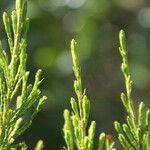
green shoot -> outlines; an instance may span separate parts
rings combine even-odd
[[[123,73],[125,80],[126,93],[121,93],[121,99],[124,106],[127,112],[127,123],[126,123],[122,125],[120,123],[116,122],[114,123],[116,131],[118,132],[118,137],[120,142],[124,149],[125,150],[149,150],[150,148],[150,109],[148,109],[146,108],[144,103],[142,101],[139,105],[138,110],[138,116],[136,116],[135,108],[134,107],[131,93],[132,95],[133,82],[129,71],[128,58],[128,52],[127,47],[125,34],[123,30],[121,30],[119,35],[120,45],[119,50],[122,58],[122,62],[121,69]]]
[[[64,112],[64,118],[65,122],[63,130],[64,134],[64,138],[66,143],[66,147],[64,149],[68,150],[72,150],[76,149],[81,150],[92,150],[93,148],[94,143],[95,139],[94,140],[95,135],[96,123],[95,121],[90,122],[90,126],[88,127],[89,122],[90,108],[90,102],[86,95],[86,90],[82,88],[81,69],[79,65],[78,53],[77,48],[77,44],[74,39],[71,42],[71,50],[73,65],[73,69],[75,77],[76,78],[74,82],[74,88],[77,98],[77,100],[74,99],[76,98],[71,98],[71,101],[70,101],[72,109],[71,114],[70,111],[66,109]],[[98,150],[104,150],[102,149],[111,150],[116,150],[113,148],[114,144],[111,139],[112,138],[108,138],[108,136],[103,133],[101,133],[99,139]]]
[[[41,90],[40,92],[39,86],[43,79],[41,79],[41,70],[38,70],[36,74],[34,84],[32,85],[27,83],[29,77],[29,73],[26,69],[26,63],[27,59],[26,48],[27,45],[26,38],[29,25],[29,19],[27,16],[27,1],[20,0],[16,0],[16,9],[12,13],[10,18],[6,12],[3,13],[3,20],[8,42],[10,53],[6,50],[3,49],[1,41],[0,42],[0,149],[3,150],[14,149],[12,150],[21,148],[22,150],[26,150],[27,146],[23,143],[16,143],[16,138],[23,134],[26,129],[31,125],[32,121],[36,115],[40,110],[45,101],[46,97],[44,96],[40,98]],[[31,116],[26,120],[24,120],[25,115],[32,109]]]

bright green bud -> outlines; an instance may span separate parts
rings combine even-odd
[[[5,11],[3,14],[3,20],[5,28],[7,35],[9,35],[10,38],[11,35],[10,22],[8,15]]]
[[[148,128],[149,131],[150,129],[150,108],[148,111],[147,109],[146,116],[146,125]]]
[[[44,96],[39,100],[39,102],[36,109],[38,111],[40,111],[41,108],[45,102],[47,98],[48,97]]]
[[[73,63],[73,66],[75,67],[75,71],[78,67],[79,68],[78,56],[77,51],[77,44],[75,40],[73,39],[72,38],[71,45],[71,51]]]
[[[44,147],[43,141],[41,140],[39,141],[38,142],[36,146],[35,150],[42,150]]]
[[[70,121],[70,113],[66,108],[64,111],[64,117],[65,121]]]
[[[22,103],[22,99],[19,95],[17,98],[16,105],[16,107],[17,109],[21,107]]]
[[[120,46],[121,48],[124,52],[127,51],[127,47],[126,40],[125,33],[122,29],[119,34]]]
[[[91,141],[93,140],[95,134],[96,122],[94,121],[92,121],[90,127],[89,126],[88,136]]]
[[[130,131],[129,127],[125,124],[123,124],[122,127],[123,127],[123,131],[128,135],[130,135]]]
[[[138,119],[138,125],[140,128],[144,128],[142,127],[146,125],[146,124],[145,120],[146,122],[145,117],[146,119],[146,112],[144,103],[142,101],[139,106]]]
[[[14,34],[16,35],[17,33],[17,14],[15,9],[13,12],[12,10],[12,16],[11,14],[12,21],[12,25]]]
[[[21,143],[19,144],[21,148],[21,150],[27,150],[27,145],[25,143]],[[13,150],[13,149],[12,148],[12,150]],[[15,150],[15,149],[14,148],[14,150]]]
[[[122,133],[122,129],[120,123],[116,121],[114,122],[114,126],[116,130],[118,133]]]
[[[134,125],[133,122],[132,122],[130,117],[128,115],[127,118],[127,123],[131,129],[134,129]]]
[[[14,127],[12,132],[11,130],[11,133],[8,138],[9,139],[13,139],[13,137],[19,128],[21,123],[23,120],[24,119],[20,118],[16,121],[16,123]]]
[[[76,116],[79,117],[78,111],[78,107],[76,102],[74,98],[71,98],[71,102],[70,100],[71,106]]]
[[[88,146],[89,150],[92,150],[93,146],[94,138],[95,134],[96,122],[94,121],[92,121],[90,127],[89,128],[88,135],[89,141],[90,141]]]
[[[41,76],[42,72],[42,71],[43,70],[39,69],[36,74],[35,78],[34,87],[36,87],[40,84],[42,80],[40,81]]]
[[[123,103],[123,104],[127,110],[128,107],[128,101],[126,95],[123,93],[121,93],[121,99]]]
[[[88,120],[90,112],[90,102],[87,98],[87,96],[84,96],[83,99],[82,105],[83,111],[83,115],[84,121],[87,125],[88,121]]]
[[[98,150],[103,150],[104,149],[105,137],[105,133],[101,133],[99,137]]]

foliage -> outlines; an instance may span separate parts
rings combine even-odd
[[[126,94],[121,93],[122,102],[128,114],[127,119],[127,123],[121,125],[117,120],[114,124],[115,128],[118,133],[118,137],[121,144],[125,150],[150,150],[150,110],[146,108],[143,102],[140,103],[138,110],[138,117],[136,117],[135,109],[133,103],[131,95],[133,83],[129,72],[128,61],[127,47],[125,38],[125,34],[123,30],[121,30],[119,36],[120,42],[120,46],[119,50],[123,60],[121,67],[121,69],[124,75],[125,81],[126,90]],[[73,64],[73,68],[76,79],[74,82],[74,89],[77,96],[78,102],[72,97],[70,102],[73,111],[71,113],[66,109],[64,112],[64,116],[65,122],[63,130],[64,132],[64,138],[66,142],[67,147],[64,149],[69,150],[73,150],[75,144],[78,150],[92,150],[94,141],[95,129],[96,125],[95,121],[92,121],[90,126],[88,130],[88,134],[86,134],[88,122],[90,111],[90,102],[86,95],[86,89],[82,90],[81,73],[78,60],[77,43],[72,39],[71,45],[71,49]],[[103,133],[102,133],[99,138],[98,150],[106,149],[107,150],[112,150],[116,148],[113,148],[114,142],[111,142],[109,137]],[[105,147],[103,146],[106,142]]]
[[[121,103],[118,97],[121,94],[117,94],[122,86],[122,91],[124,87],[121,82],[122,78],[119,71],[119,66],[120,57],[118,57],[117,46],[117,33],[121,27],[125,30],[129,40],[128,45],[129,49],[130,67],[130,71],[134,85],[134,104],[137,108],[138,100],[136,98],[142,99],[148,108],[150,105],[149,99],[150,95],[150,82],[149,78],[150,70],[150,63],[149,59],[150,53],[149,49],[150,45],[150,27],[148,14],[150,1],[144,0],[108,0],[110,1],[102,0],[28,0],[28,15],[31,19],[30,27],[30,31],[28,35],[28,70],[30,70],[30,83],[33,83],[34,77],[34,73],[37,68],[43,68],[44,73],[43,75],[46,80],[42,84],[42,89],[49,98],[45,106],[45,110],[34,121],[31,128],[20,139],[25,139],[27,143],[31,144],[35,142],[35,138],[38,139],[40,135],[44,140],[47,149],[59,149],[63,144],[63,139],[61,135],[61,130],[63,122],[62,115],[63,107],[68,108],[66,99],[72,94],[72,70],[68,48],[68,42],[73,36],[78,41],[78,45],[80,52],[80,61],[83,65],[82,70],[82,75],[86,84],[88,95],[91,99],[93,115],[97,125],[97,130],[108,132],[114,135],[114,131],[112,127],[113,120],[116,120],[124,124],[124,111]],[[15,0],[0,0],[0,11],[6,10],[9,12],[13,7]],[[3,42],[3,47],[5,47],[4,36],[2,29],[2,21],[0,21],[0,28],[1,32],[0,37]],[[78,4],[78,8],[71,8],[76,4]],[[47,61],[48,63],[46,67],[44,65]],[[50,48],[46,52],[45,48]],[[116,142],[116,148],[118,145]]]
[[[3,50],[2,44],[0,41],[0,150],[13,149],[18,149],[20,146],[24,150],[28,147],[23,143],[16,143],[15,140],[18,137],[31,125],[33,119],[40,110],[45,101],[46,97],[44,96],[40,98],[40,92],[39,86],[43,79],[41,79],[41,70],[38,70],[36,74],[34,84],[32,85],[28,83],[29,71],[26,70],[26,63],[27,59],[26,48],[27,43],[26,42],[27,31],[29,26],[29,18],[25,15],[27,15],[27,1],[23,2],[23,0],[16,0],[16,10],[12,11],[11,20],[6,12],[3,13],[3,20],[5,29],[7,36],[10,53],[9,54],[7,50]],[[26,114],[31,110],[32,115],[28,118],[25,118]],[[39,150],[42,146],[41,141],[37,146],[36,150]],[[12,26],[11,24],[12,21]]]
[[[71,42],[71,51],[73,63],[73,67],[75,78],[76,78],[74,82],[74,89],[77,97],[77,101],[76,102],[75,98],[71,98],[70,104],[71,103],[72,110],[70,113],[70,111],[66,109],[64,112],[64,116],[65,122],[63,130],[64,132],[64,136],[66,143],[67,147],[64,148],[67,150],[72,150],[76,147],[79,150],[91,150],[93,149],[94,139],[95,134],[96,122],[94,121],[90,122],[90,126],[88,127],[89,122],[90,108],[90,102],[86,95],[86,89],[83,90],[82,88],[81,71],[79,64],[77,46],[77,44],[74,39]],[[103,133],[101,133],[99,137],[99,139],[98,150],[102,150],[105,147],[106,150],[110,150],[111,149],[115,150],[113,147],[114,143],[111,139],[110,136],[106,135]],[[88,129],[88,133],[87,131]]]
[[[33,119],[39,111],[41,107],[45,101],[46,97],[39,98],[41,93],[39,86],[42,81],[40,78],[41,74],[41,70],[38,70],[35,77],[35,81],[33,85],[27,83],[29,75],[29,73],[26,69],[26,62],[27,58],[26,49],[26,37],[29,24],[29,20],[26,15],[27,13],[27,2],[23,2],[23,0],[16,0],[16,10],[12,11],[11,20],[9,19],[8,14],[4,11],[3,18],[4,26],[6,31],[10,53],[9,53],[2,47],[2,43],[0,41],[0,112],[0,149],[4,150],[11,149],[13,150],[21,148],[23,150],[27,149],[26,143],[16,143],[16,138],[23,134],[26,129],[31,125]],[[74,88],[77,98],[71,98],[71,102],[72,112],[66,109],[64,112],[65,123],[63,128],[66,145],[65,149],[70,150],[76,149],[81,150],[90,150],[95,149],[94,142],[96,123],[95,121],[89,122],[90,108],[90,102],[86,95],[86,90],[82,88],[81,71],[79,64],[77,50],[77,44],[73,39],[71,43],[71,48],[74,70],[75,77]],[[122,125],[115,121],[115,128],[118,133],[120,142],[125,150],[150,150],[150,132],[150,110],[146,108],[143,102],[140,103],[138,111],[138,116],[136,116],[136,110],[133,103],[131,95],[132,89],[132,82],[129,71],[128,63],[127,48],[125,39],[125,35],[122,30],[120,33],[120,52],[123,59],[122,67],[121,67],[125,78],[126,94],[122,93],[121,98],[124,106],[128,114],[127,119],[127,123]],[[104,149],[109,150],[115,149],[110,135],[105,135],[103,132],[99,137],[98,150]],[[43,142],[39,141],[35,149],[35,150],[39,150],[43,148]],[[29,118],[24,118],[30,109],[32,112],[32,114]]]
[[[123,30],[121,30],[119,36],[120,41],[120,45],[119,50],[123,61],[121,67],[125,80],[126,94],[125,93],[121,93],[121,99],[124,106],[128,114],[127,117],[127,123],[126,123],[122,125],[120,123],[116,122],[114,123],[116,131],[118,132],[118,137],[120,142],[125,150],[149,150],[150,148],[150,109],[147,109],[144,103],[142,101],[139,105],[138,110],[138,116],[136,116],[135,108],[134,107],[132,97],[131,95],[133,86],[133,82],[129,71],[128,60],[128,53],[126,41],[125,36],[125,34]]]

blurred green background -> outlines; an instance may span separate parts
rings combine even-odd
[[[82,67],[82,74],[84,86],[88,90],[87,94],[91,100],[91,120],[96,120],[97,124],[97,131],[96,138],[98,138],[98,134],[103,131],[112,135],[113,135],[113,139],[117,141],[117,136],[113,127],[113,123],[116,119],[121,122],[125,121],[125,112],[120,100],[120,92],[124,90],[123,77],[120,70],[121,59],[118,50],[118,33],[120,29],[124,29],[126,31],[129,51],[130,69],[134,83],[134,88],[133,95],[136,108],[140,100],[142,100],[149,106],[148,100],[150,96],[150,77],[149,79],[150,70],[150,1],[146,0],[63,0],[29,0],[28,6],[29,10],[28,16],[31,18],[30,28],[28,36],[28,69],[31,73],[30,78],[33,83],[35,71],[39,68],[43,68],[43,76],[45,79],[41,87],[42,91],[48,98],[48,99],[43,109],[33,122],[32,126],[26,132],[19,140],[25,140],[29,147],[29,149],[33,149],[38,139],[44,140],[45,146],[45,150],[61,150],[64,144],[62,131],[63,123],[63,110],[70,107],[69,101],[71,96],[74,96],[73,85],[74,75],[73,77],[72,66],[70,51],[70,41],[73,37],[77,40],[79,49],[80,63]],[[15,0],[0,0],[0,14],[2,17],[2,12],[6,11],[10,12],[14,7]],[[1,16],[0,23],[0,37],[3,41],[6,37],[5,37]],[[116,147],[120,148],[118,142],[116,142]]]

